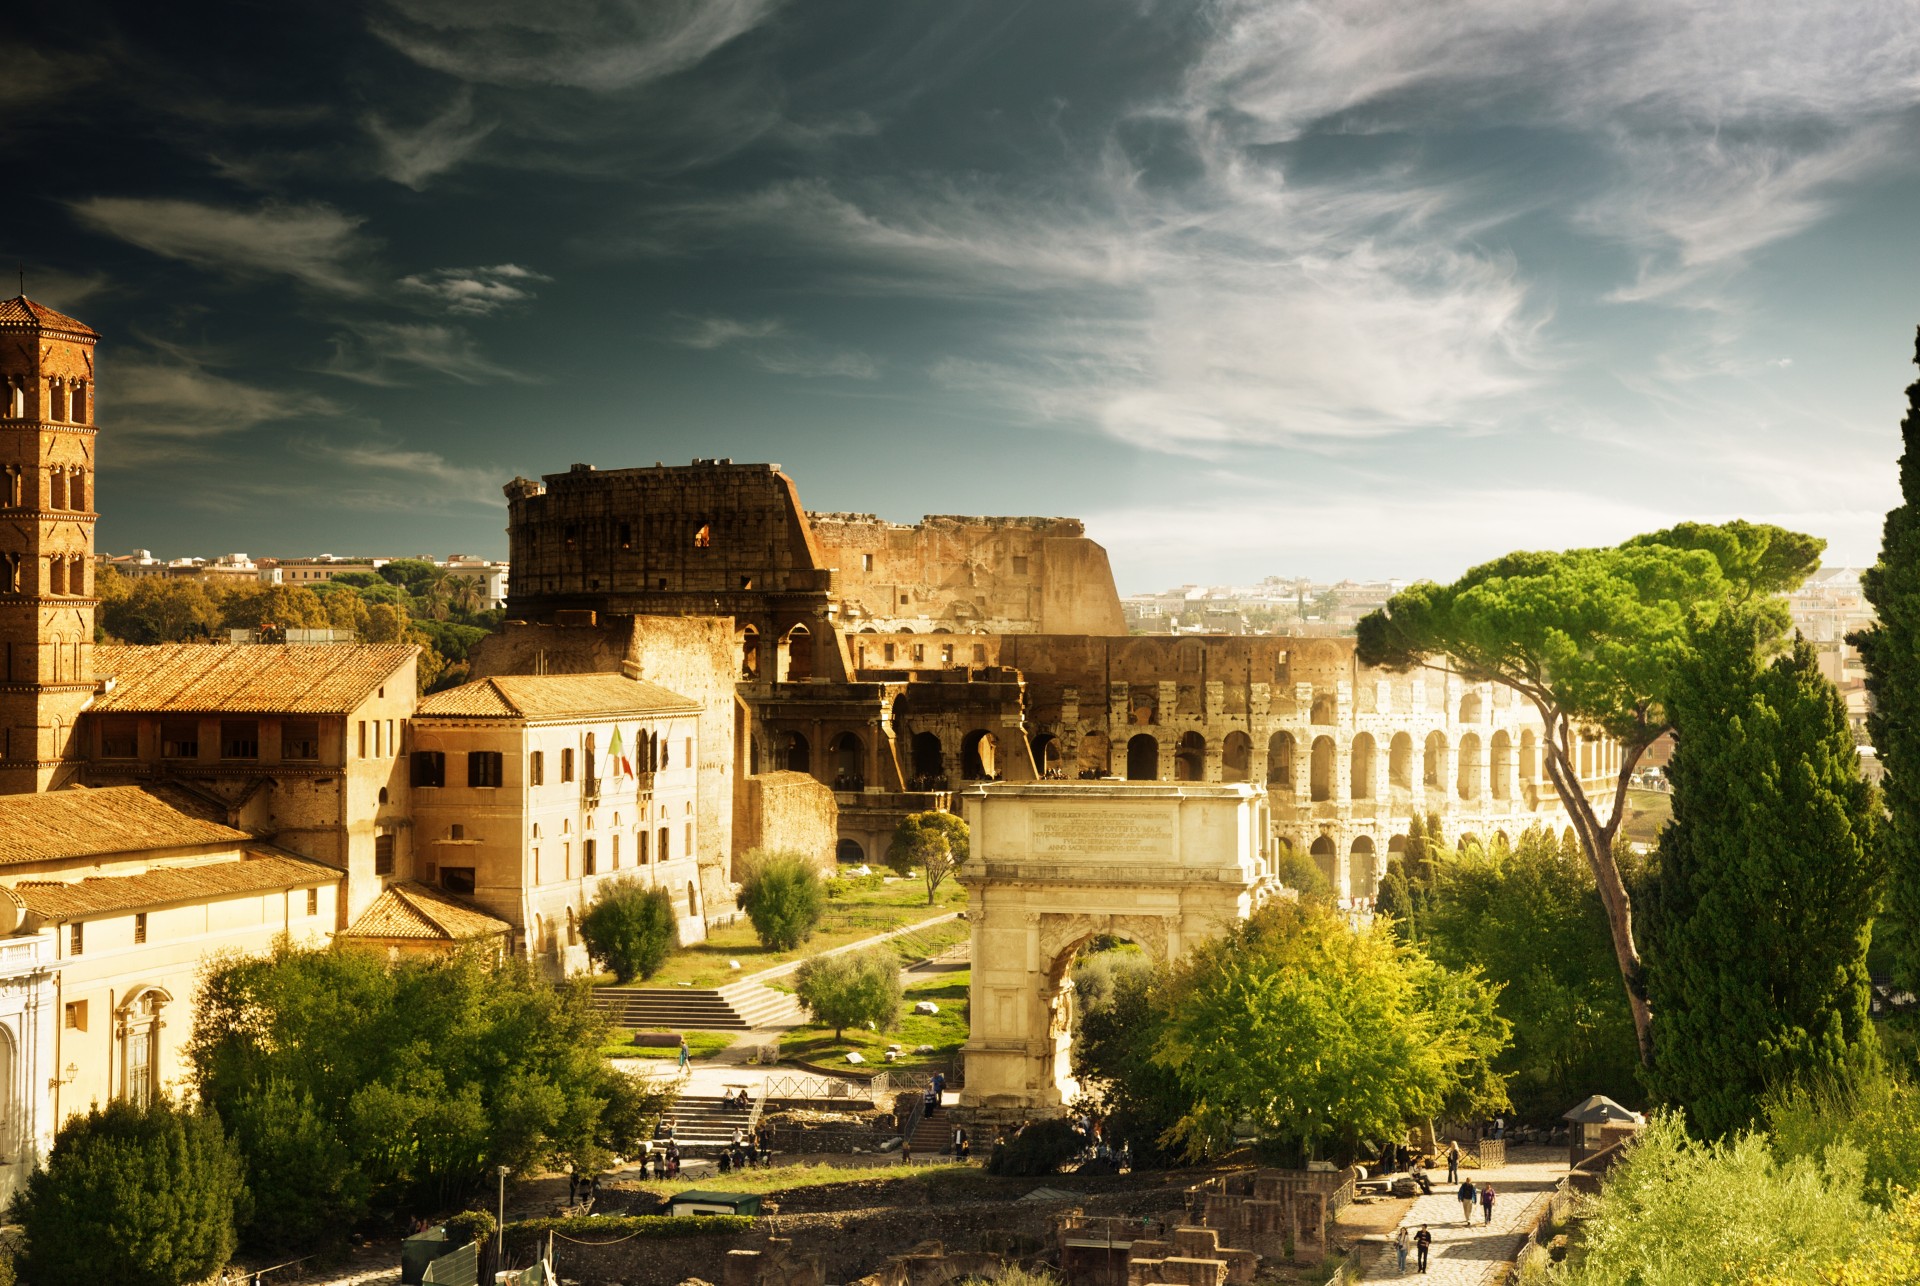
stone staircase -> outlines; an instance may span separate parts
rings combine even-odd
[[[805,1022],[805,1017],[795,997],[752,982],[740,982],[716,989],[669,987],[595,987],[593,1004],[619,1026],[642,1029],[649,1028],[740,1031]]]
[[[913,1155],[917,1158],[927,1160],[938,1158],[950,1145],[954,1123],[950,1107],[944,1107],[932,1116],[922,1113],[913,1131],[911,1142]]]
[[[666,1115],[674,1124],[673,1138],[683,1154],[701,1155],[720,1151],[731,1144],[734,1130],[739,1129],[744,1135],[759,1123],[763,1102],[757,1097],[748,1111],[724,1107],[720,1097],[681,1094]]]

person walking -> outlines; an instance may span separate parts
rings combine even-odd
[[[681,1035],[678,1054],[678,1067],[681,1072],[685,1072],[689,1068],[690,1052],[688,1044],[684,1035]]]
[[[1447,1183],[1452,1184],[1459,1182],[1459,1166],[1461,1154],[1458,1141],[1454,1140],[1450,1144],[1447,1154]]]
[[[1418,1270],[1419,1274],[1426,1274],[1428,1270],[1429,1256],[1433,1238],[1428,1226],[1423,1224],[1413,1238],[1416,1247]]]
[[[1478,1192],[1472,1180],[1468,1179],[1461,1184],[1457,1193],[1457,1198],[1462,1210],[1462,1224],[1470,1226],[1473,1209],[1478,1197]]]
[[[1492,1185],[1483,1182],[1480,1189],[1480,1202],[1483,1212],[1483,1223],[1490,1225],[1492,1219],[1496,1197],[1495,1189]]]
[[[1399,1274],[1404,1275],[1407,1267],[1408,1254],[1412,1239],[1408,1230],[1403,1226],[1396,1231],[1393,1240],[1397,1257],[1397,1270]]]

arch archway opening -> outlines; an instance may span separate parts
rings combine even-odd
[[[1483,782],[1482,778],[1481,741],[1477,733],[1468,733],[1462,738],[1458,754],[1457,777],[1457,796],[1464,801],[1478,800],[1482,793]]]
[[[916,791],[946,790],[946,772],[944,748],[937,734],[922,731],[911,738],[910,751],[913,778],[909,788]]]
[[[836,859],[838,863],[852,865],[864,865],[866,860],[863,846],[855,839],[842,837],[838,841],[836,847]]]
[[[1371,734],[1361,733],[1354,738],[1350,752],[1350,798],[1357,800],[1370,799],[1375,795],[1374,773],[1377,756],[1376,744]]]
[[[1253,743],[1251,737],[1243,732],[1236,731],[1228,734],[1222,745],[1222,780],[1229,782],[1246,782],[1252,779],[1252,765]]]
[[[1151,735],[1142,733],[1130,738],[1127,749],[1127,780],[1154,781],[1159,779],[1159,751],[1157,739]]]
[[[805,736],[797,732],[787,732],[782,739],[782,755],[783,765],[787,771],[811,773],[811,757],[810,746]]]
[[[741,676],[745,681],[758,678],[760,661],[759,654],[759,631],[753,626],[748,624],[742,632],[739,642],[741,654]]]
[[[810,632],[805,625],[796,625],[781,639],[778,672],[779,680],[786,682],[796,682],[812,679],[814,670],[814,641]]]
[[[1423,785],[1428,792],[1443,792],[1447,785],[1447,739],[1443,733],[1436,731],[1429,734],[1426,740],[1423,759]]]
[[[1291,792],[1295,786],[1294,764],[1295,742],[1291,733],[1282,731],[1273,733],[1269,741],[1267,778],[1269,787]]]
[[[1111,747],[1108,739],[1103,733],[1091,733],[1082,738],[1078,755],[1079,775],[1082,779],[1097,779],[1106,777],[1110,773]]]
[[[1204,737],[1197,732],[1189,731],[1181,736],[1177,744],[1175,756],[1175,780],[1193,782],[1204,780],[1205,774],[1206,743]]]
[[[864,790],[866,786],[865,775],[866,745],[856,733],[843,731],[834,736],[829,745],[830,763],[834,773],[834,786],[836,790],[851,791]]]
[[[1065,776],[1059,739],[1051,733],[1041,732],[1033,734],[1029,740],[1029,746],[1036,770],[1042,779],[1057,779]]]
[[[1334,757],[1334,742],[1331,737],[1321,736],[1314,740],[1310,754],[1310,799],[1315,802],[1331,801],[1333,795]]]
[[[962,778],[969,781],[992,781],[1000,779],[997,738],[990,731],[978,729],[967,732],[962,742]]]
[[[1337,868],[1338,856],[1335,844],[1331,836],[1323,834],[1316,837],[1309,849],[1310,857],[1331,886],[1338,888],[1338,875]]]
[[[1349,858],[1351,886],[1351,895],[1356,898],[1373,899],[1378,894],[1379,865],[1374,840],[1365,834],[1355,838],[1351,845]]]

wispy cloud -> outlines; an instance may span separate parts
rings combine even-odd
[[[303,438],[291,444],[298,455],[348,473],[343,486],[349,507],[404,510],[439,503],[457,502],[504,508],[502,487],[511,472],[488,466],[456,464],[437,452],[421,449],[387,438],[368,438],[350,442],[321,438]],[[370,486],[351,478],[352,474],[389,475],[397,480],[390,486]]]
[[[501,381],[533,382],[535,378],[494,362],[479,351],[476,341],[461,328],[437,323],[397,323],[365,322],[333,336],[331,357],[322,368],[327,373],[370,386],[395,387],[409,384],[408,369],[427,372],[471,385]]]
[[[296,390],[263,388],[219,375],[183,350],[172,349],[161,355],[117,355],[112,367],[112,415],[117,454],[127,438],[159,438],[180,442],[238,433],[263,424],[336,414],[340,408],[326,398]]]
[[[361,295],[369,289],[361,267],[373,247],[360,230],[363,220],[323,204],[268,204],[252,209],[235,209],[179,199],[100,196],[74,202],[72,211],[85,226],[166,257],[237,277],[257,278],[288,277],[320,291],[344,295]]]
[[[834,348],[794,332],[781,319],[744,319],[710,316],[686,319],[685,327],[671,337],[675,343],[695,349],[710,350],[731,347],[739,349],[756,365],[769,373],[804,378],[832,377],[859,380],[879,379],[880,364],[872,355],[856,350]]]
[[[388,14],[373,23],[375,33],[421,65],[471,81],[509,85],[552,85],[599,91],[621,90],[683,71],[763,22],[777,8],[777,0],[552,0],[534,7],[515,0],[392,0]]]
[[[517,264],[508,263],[485,267],[439,269],[403,277],[399,283],[401,288],[455,315],[484,316],[508,307],[529,302],[535,298],[534,285],[551,281],[549,277]]]
[[[418,191],[424,189],[428,181],[465,161],[494,130],[498,122],[476,120],[472,89],[465,89],[440,113],[413,129],[391,124],[377,114],[366,117],[365,126],[380,149],[379,173],[395,182]]]

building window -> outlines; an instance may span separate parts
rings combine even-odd
[[[282,760],[317,761],[320,756],[320,738],[318,721],[313,720],[283,720],[281,727],[281,756]]]
[[[163,758],[178,759],[197,759],[199,754],[199,726],[196,720],[168,720],[162,722],[161,735],[161,753]]]
[[[475,870],[470,867],[443,867],[439,871],[441,887],[448,892],[457,894],[472,895],[475,890]]]
[[[690,822],[685,824],[684,833],[685,844],[684,853],[690,856],[695,852],[694,839],[694,824]]]
[[[529,754],[528,781],[529,786],[540,786],[544,784],[544,756],[542,751],[534,751]]]
[[[375,836],[374,860],[374,871],[376,875],[392,875],[394,867],[395,836],[390,833],[380,833]]]
[[[308,888],[306,892],[306,913],[309,917],[319,915],[319,888]]]
[[[136,945],[145,944],[147,940],[148,924],[148,915],[144,912],[134,915],[134,925],[133,940]]]
[[[69,925],[69,956],[78,956],[84,953],[84,922],[75,922]]]
[[[390,757],[396,755],[398,751],[398,745],[395,732],[395,725],[393,719],[385,720],[386,736],[386,754]]]
[[[358,723],[358,756],[363,759],[368,757],[369,742],[367,721],[361,719]]]
[[[892,643],[886,643],[884,646],[884,661],[890,662],[895,661],[896,645]]]
[[[953,645],[946,644],[942,646],[942,661],[944,664],[951,665],[954,659],[954,652]]]
[[[596,843],[595,839],[585,839],[583,843],[583,875],[596,875],[597,862]]]
[[[667,828],[663,827],[659,829],[657,838],[658,842],[657,849],[658,861],[665,862],[670,860],[670,833]]]
[[[503,756],[501,752],[489,751],[472,751],[467,756],[469,787],[500,787],[503,783]]]
[[[132,718],[108,717],[101,720],[101,754],[103,759],[138,759],[138,721]]]
[[[228,760],[247,760],[259,758],[259,732],[257,720],[221,720],[221,758]]]
[[[445,754],[441,751],[415,751],[411,757],[411,785],[416,788],[427,787],[443,787],[445,783]]]
[[[561,774],[560,779],[562,783],[571,783],[574,779],[574,751],[572,747],[561,749]]]
[[[918,644],[914,644],[912,650],[912,659],[916,662],[920,662],[924,660],[924,645]]]
[[[866,572],[871,572],[874,568],[874,556],[870,553],[865,553],[861,555],[862,563],[862,570]]]
[[[563,845],[563,879],[571,880],[572,876],[571,853],[571,843],[566,841]]]
[[[64,1004],[64,1025],[68,1030],[84,1031],[88,1030],[88,1001],[81,1000]]]
[[[610,856],[611,860],[611,869],[618,870],[620,865],[620,836],[616,833],[611,838]]]
[[[710,524],[703,523],[695,530],[693,542],[695,548],[710,548],[712,544],[712,534]]]
[[[649,832],[642,830],[637,833],[638,852],[637,859],[640,864],[644,865],[649,862]]]
[[[972,654],[973,662],[977,665],[986,663],[986,647],[982,644],[974,644],[972,647]]]
[[[461,841],[465,839],[464,825],[459,823],[454,823],[449,825],[448,836],[449,840],[457,841]]]
[[[1027,556],[1013,556],[1012,561],[1013,574],[1023,576],[1028,574],[1029,561]]]
[[[620,522],[618,529],[618,536],[620,547],[624,550],[632,548],[632,533],[630,523]]]
[[[693,761],[693,739],[690,737],[684,739],[684,747],[683,764],[692,765]]]

